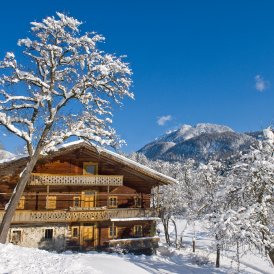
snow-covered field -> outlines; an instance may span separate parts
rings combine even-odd
[[[11,244],[4,245],[0,245],[0,273],[25,273],[29,274],[48,273],[107,273],[116,274],[130,273],[134,274],[151,273],[181,273],[188,274],[231,273],[236,273],[236,264],[228,254],[220,259],[222,266],[219,270],[214,267],[215,254],[210,251],[211,242],[203,231],[197,232],[197,250],[195,254],[192,253],[190,243],[192,235],[191,226],[185,233],[184,242],[186,247],[178,251],[173,248],[168,248],[164,246],[160,247],[156,255],[150,256],[143,255],[139,256],[128,254],[126,255],[91,252],[87,253],[75,253],[67,252],[59,254],[36,249],[19,247]],[[267,260],[249,253],[243,257],[240,269],[240,273],[274,273],[274,269]]]

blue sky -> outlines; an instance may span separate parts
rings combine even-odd
[[[136,150],[168,130],[174,129],[182,124],[195,124],[201,122],[224,124],[240,132],[258,130],[271,125],[274,121],[274,1],[194,1],[175,0],[171,1],[151,0],[125,1],[62,0],[39,1],[1,1],[0,32],[1,41],[0,58],[2,59],[6,51],[18,52],[17,40],[28,35],[30,21],[38,21],[47,16],[54,15],[56,11],[66,12],[84,22],[83,30],[92,30],[104,35],[107,38],[105,48],[109,52],[126,55],[134,73],[133,77],[134,85],[132,89],[136,97],[134,101],[126,100],[122,109],[115,111],[114,125],[120,135],[129,144],[122,149],[128,152]],[[9,137],[1,136],[0,140],[7,150],[14,151],[20,144]]]

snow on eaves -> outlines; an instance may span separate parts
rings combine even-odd
[[[150,168],[132,160],[124,156],[106,149],[101,149],[107,154],[112,155],[117,158],[123,160],[121,161],[126,162],[129,164],[134,165],[134,166],[144,170],[157,176],[164,178],[174,183],[178,183],[178,181],[177,180],[173,178],[163,174]]]
[[[133,166],[138,169],[166,180],[170,183],[178,183],[178,181],[177,180],[173,178],[163,174],[148,167],[143,165],[115,152],[109,150],[92,143],[82,140],[72,141],[74,142],[65,143],[63,144],[58,146],[57,149],[63,149],[71,147],[78,145],[85,145],[93,147],[99,152],[97,153],[102,153],[102,152],[108,155],[109,156],[113,156],[117,161],[117,159],[123,161],[121,162],[126,163],[130,166]]]
[[[134,161],[122,155],[99,146],[83,140],[79,140],[71,142],[62,144],[62,145],[57,146],[56,150],[52,153],[56,152],[77,146],[85,145],[85,146],[94,148],[98,151],[99,155],[100,153],[104,153],[108,156],[113,156],[111,157],[115,159],[114,160],[122,162],[130,167],[134,168],[139,171],[147,174],[151,176],[155,179],[160,179],[164,181],[166,182],[164,183],[178,183],[178,181],[177,180],[173,178],[163,174],[148,167]],[[2,163],[6,163],[26,157],[28,155],[20,155],[11,159],[7,159],[2,162],[0,160],[0,164]],[[42,156],[47,157],[47,154]]]

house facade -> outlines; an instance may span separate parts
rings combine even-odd
[[[64,146],[54,153],[41,157],[35,167],[30,180],[21,198],[12,222],[7,241],[18,245],[59,251],[68,250],[82,250],[82,251],[103,249],[107,250],[119,248],[131,251],[146,252],[155,249],[158,245],[159,238],[155,236],[157,216],[157,188],[161,185],[177,182],[174,179],[152,170],[120,155],[105,149],[101,149],[85,142],[74,142]],[[19,176],[28,161],[27,157],[0,164],[0,223],[3,218],[5,207],[9,200],[18,180]]]

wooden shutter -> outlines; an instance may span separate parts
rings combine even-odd
[[[17,209],[24,209],[25,205],[25,198],[23,195],[20,199],[19,203],[18,204]]]
[[[47,200],[46,207],[48,209],[56,209],[56,196],[47,196]]]

